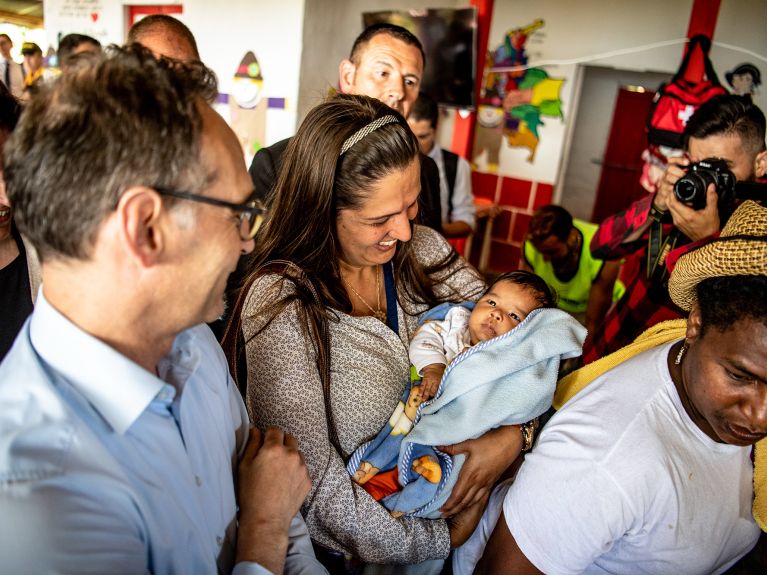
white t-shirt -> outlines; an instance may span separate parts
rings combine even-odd
[[[535,449],[528,455],[504,501],[503,510],[509,528],[522,552],[537,568],[548,574],[595,573],[670,574],[723,572],[755,545],[760,532],[750,512],[753,498],[751,449],[714,442],[693,423],[684,409],[666,365],[670,343],[634,357],[594,381],[567,404],[551,420],[541,434]]]

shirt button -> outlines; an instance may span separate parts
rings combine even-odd
[[[202,480],[199,476],[195,475],[195,481],[198,487],[202,485]]]
[[[223,542],[223,538],[219,536],[216,537],[216,542],[219,547],[222,546]]]

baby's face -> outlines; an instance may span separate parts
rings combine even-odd
[[[541,306],[534,296],[534,292],[529,287],[523,286],[505,280],[495,283],[490,289],[477,303],[469,318],[469,332],[472,345],[498,336],[508,332],[526,318],[529,313]]]

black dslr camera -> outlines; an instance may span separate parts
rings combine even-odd
[[[706,192],[709,184],[714,183],[719,197],[719,204],[731,204],[736,199],[735,189],[736,179],[734,175],[727,167],[726,161],[716,159],[706,159],[690,165],[686,174],[678,180],[674,186],[675,197],[680,201],[689,205],[696,210],[702,210],[706,205]]]

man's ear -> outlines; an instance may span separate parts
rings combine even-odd
[[[121,195],[116,211],[120,222],[121,237],[128,251],[145,267],[153,265],[158,259],[164,247],[163,230],[160,225],[160,220],[165,208],[161,197],[155,190],[142,186],[138,186],[129,189]]]
[[[343,59],[339,65],[339,81],[340,93],[347,94],[353,93],[353,89],[356,71],[356,66],[350,59]]]
[[[693,302],[687,321],[686,338],[687,342],[693,341],[699,338],[701,334],[701,315],[698,301],[697,300]]]
[[[757,154],[754,164],[754,170],[757,177],[760,178],[764,177],[767,173],[767,149]]]

